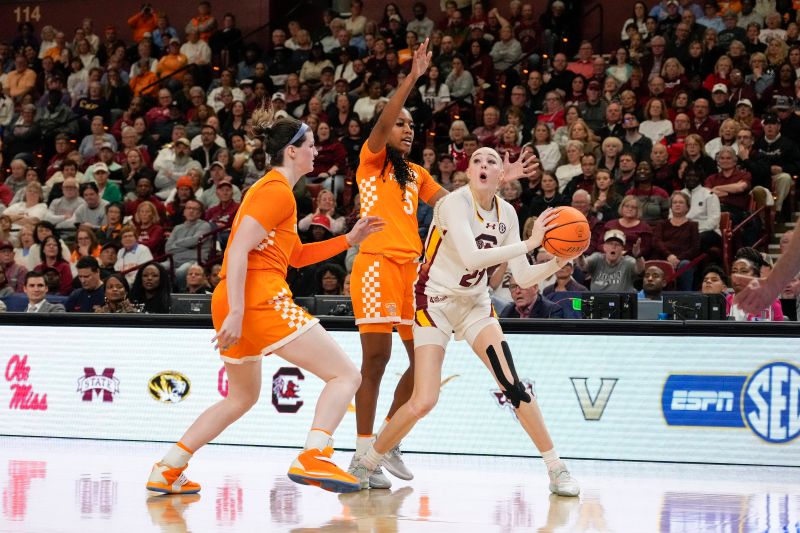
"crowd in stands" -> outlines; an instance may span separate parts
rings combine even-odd
[[[269,105],[312,126],[319,152],[313,172],[295,188],[299,232],[309,243],[346,232],[358,217],[359,199],[354,177],[368,129],[410,67],[413,50],[426,38],[433,53],[432,67],[406,102],[416,125],[412,157],[450,191],[465,184],[468,158],[478,147],[491,146],[514,161],[524,149],[538,153],[541,171],[520,181],[504,184],[498,194],[514,206],[524,232],[547,207],[570,205],[585,213],[593,233],[588,252],[540,288],[521,289],[501,266],[489,280],[496,300],[507,305],[504,316],[560,316],[547,298],[564,291],[635,291],[646,299],[664,289],[730,292],[740,289],[726,275],[742,270],[765,276],[770,266],[763,237],[776,221],[789,221],[796,205],[791,184],[800,170],[800,41],[797,11],[783,0],[661,0],[652,6],[637,1],[617,40],[599,49],[581,36],[581,9],[567,0],[550,0],[546,6],[520,2],[443,2],[443,11],[431,14],[422,1],[410,6],[387,3],[379,20],[364,17],[362,0],[351,0],[348,14],[326,9],[318,23],[306,29],[291,19],[244,39],[234,13],[215,13],[208,1],[201,1],[191,21],[169,21],[168,6],[145,6],[117,26],[95,29],[89,17],[78,28],[19,26],[18,33],[0,38],[0,120],[3,181],[0,187],[0,297],[23,292],[63,295],[67,312],[168,312],[170,292],[209,293],[218,281],[219,264],[242,194],[266,172],[270,161],[248,128],[252,111]],[[354,249],[321,265],[289,272],[294,295],[347,294]],[[723,236],[719,222],[726,217],[741,230],[734,237],[733,264],[722,265]],[[421,204],[418,215],[423,240],[433,212]],[[786,301],[798,297],[795,283],[784,291]],[[549,259],[542,250],[532,261]]]

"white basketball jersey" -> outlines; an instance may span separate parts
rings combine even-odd
[[[425,246],[425,259],[420,268],[416,289],[417,295],[472,296],[486,293],[488,280],[497,265],[509,259],[503,259],[486,268],[471,269],[465,265],[464,254],[475,248],[463,239],[472,239],[479,250],[483,250],[520,242],[517,215],[513,207],[507,202],[496,196],[493,209],[489,211],[482,210],[475,200],[469,186],[463,186],[440,200],[434,208],[434,215]],[[516,256],[524,256],[524,246],[520,246]],[[469,229],[468,233],[463,230],[465,226]]]

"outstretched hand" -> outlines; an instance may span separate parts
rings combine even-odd
[[[413,57],[413,61],[410,73],[409,73],[414,79],[418,79],[425,74],[431,62],[432,56],[432,52],[428,50],[429,40],[427,37],[424,42],[414,51]]]
[[[524,149],[518,158],[514,163],[510,163],[509,153],[506,151],[503,164],[503,174],[502,181],[506,182],[533,175],[539,167],[539,161],[532,150]]]
[[[377,232],[382,231],[386,223],[381,217],[373,216],[367,216],[359,219],[350,232],[346,234],[346,238],[349,245],[352,246],[358,245],[370,235]]]

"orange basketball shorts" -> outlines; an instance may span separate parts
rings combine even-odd
[[[248,271],[245,286],[245,307],[242,326],[242,335],[238,343],[220,350],[220,356],[223,361],[235,363],[257,360],[290,342],[318,323],[318,319],[310,315],[301,307],[295,304],[285,280],[270,272],[256,271]],[[212,298],[212,317],[215,330],[219,330],[229,311],[227,285],[227,281],[223,279],[215,289]]]
[[[359,253],[354,262],[351,274],[351,297],[356,325],[373,324],[397,324],[412,325],[414,314],[414,286],[417,276],[418,262],[398,263],[383,255]]]

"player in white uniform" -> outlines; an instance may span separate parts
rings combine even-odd
[[[561,496],[578,496],[579,487],[556,452],[535,398],[528,393],[516,374],[511,354],[491,304],[487,288],[488,277],[495,266],[506,261],[520,286],[528,287],[558,271],[568,261],[559,257],[541,265],[530,265],[524,255],[539,246],[555,215],[548,209],[537,219],[531,237],[525,241],[520,240],[516,214],[513,207],[495,194],[501,181],[529,174],[535,159],[524,153],[514,165],[506,164],[492,148],[480,148],[472,154],[467,171],[470,186],[460,188],[437,203],[416,287],[416,312],[413,332],[415,349],[414,391],[408,402],[401,407],[351,473],[361,480],[363,488],[367,488],[369,475],[383,460],[383,456],[409,432],[418,420],[430,411],[437,402],[445,348],[453,332],[458,339],[465,339],[490,371],[515,411],[520,423],[542,455],[548,470],[551,491]]]

